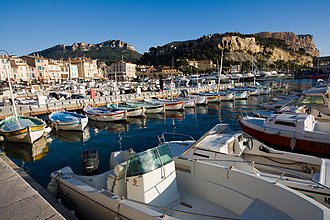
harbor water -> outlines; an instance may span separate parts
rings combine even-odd
[[[27,146],[20,144],[11,144],[3,142],[2,146],[8,157],[12,160],[42,186],[46,188],[50,180],[50,173],[66,166],[70,166],[76,174],[83,174],[81,162],[81,153],[86,149],[97,149],[100,159],[100,173],[109,169],[109,159],[112,151],[131,148],[137,152],[142,151],[155,146],[158,144],[158,136],[165,132],[175,132],[189,135],[196,139],[200,137],[211,128],[219,123],[224,123],[229,124],[231,129],[235,131],[241,131],[238,121],[238,116],[250,114],[254,110],[260,109],[259,104],[268,101],[276,95],[282,94],[280,93],[270,95],[251,96],[248,100],[225,101],[187,109],[183,112],[174,111],[163,114],[148,115],[147,118],[131,118],[128,123],[100,122],[90,121],[84,132],[69,132],[59,131],[50,133],[50,138],[39,140],[31,150],[31,145]],[[314,80],[282,80],[282,83],[287,83],[294,88],[299,89],[305,89],[316,83]],[[265,81],[260,84],[269,84],[271,81]],[[274,82],[272,83],[279,83],[279,81]]]

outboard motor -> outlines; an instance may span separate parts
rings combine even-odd
[[[99,171],[99,155],[97,150],[95,149],[87,149],[82,152],[81,156],[83,171],[85,175],[90,175],[97,174]]]
[[[181,90],[181,96],[184,97],[188,97],[188,91],[186,90]]]

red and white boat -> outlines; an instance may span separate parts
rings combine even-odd
[[[115,109],[111,109],[107,107],[94,107],[86,106],[83,110],[89,119],[97,121],[127,121],[127,111],[119,110]]]
[[[306,114],[274,114],[267,118],[252,117],[248,116],[240,118],[240,125],[242,130],[246,133],[272,147],[290,151],[303,153],[311,155],[315,155],[330,158],[330,123],[326,122],[320,122],[315,120],[314,116]]]

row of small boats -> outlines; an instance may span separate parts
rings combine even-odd
[[[191,95],[184,91],[182,95],[173,99],[146,99],[142,101],[132,101],[120,104],[109,104],[103,107],[96,107],[86,106],[84,109],[84,115],[72,112],[64,111],[57,111],[50,114],[49,117],[51,124],[51,128],[58,130],[77,130],[82,131],[87,125],[89,119],[97,121],[126,121],[130,117],[146,117],[146,114],[155,114],[173,110],[179,111],[187,108],[214,102],[242,99],[246,99],[249,95],[253,95],[253,91],[242,90],[236,89],[235,91],[205,92]],[[14,115],[0,122],[0,133],[4,138],[5,140],[13,142],[25,142],[32,143],[41,137],[46,132],[50,131],[45,122],[37,117],[27,116],[20,116]]]

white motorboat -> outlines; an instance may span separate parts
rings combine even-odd
[[[283,151],[276,150],[249,136],[243,133],[235,133],[229,129],[227,124],[218,124],[196,141],[189,140],[170,142],[166,142],[172,147],[180,146],[183,153],[181,157],[189,158],[193,160],[200,160],[206,162],[223,165],[229,167],[234,167],[245,172],[251,173],[274,182],[279,182],[293,189],[295,189],[303,193],[329,208],[330,208],[330,160],[323,158]]]
[[[51,173],[52,179],[47,188],[54,196],[61,199],[62,204],[86,219],[196,219],[216,218],[235,219],[328,219],[330,215],[330,210],[312,199],[279,183],[270,182],[253,174],[238,170],[233,167],[229,168],[224,166],[182,158],[173,159],[167,144],[164,144],[140,153],[135,154],[130,150],[113,152],[110,161],[110,170],[99,175],[89,176],[76,175],[69,166]]]
[[[242,130],[246,133],[272,147],[283,150],[296,152],[325,157],[330,157],[330,123],[316,121],[312,115],[304,114],[271,114],[268,118],[252,117],[249,116],[241,117],[239,121]]]

